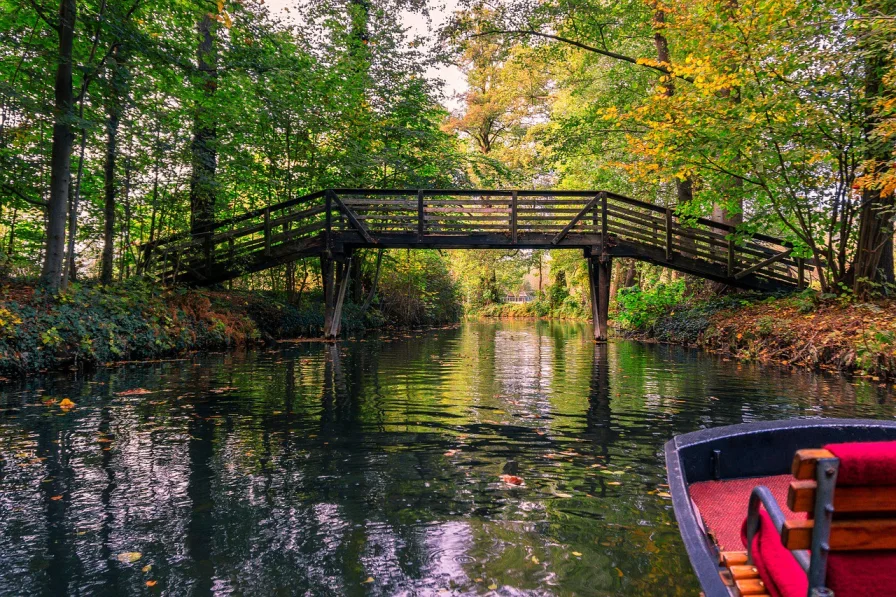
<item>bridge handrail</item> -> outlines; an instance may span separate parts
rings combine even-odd
[[[648,257],[670,265],[677,255],[707,262],[736,280],[754,273],[791,284],[798,270],[801,285],[805,260],[791,256],[793,245],[784,239],[746,232],[743,228],[703,218],[674,217],[676,208],[657,205],[610,191],[530,189],[389,189],[331,188],[310,193],[272,205],[260,207],[191,231],[182,232],[139,245],[142,270],[157,272],[163,279],[187,270],[197,273],[213,264],[237,267],[247,259],[282,259],[299,244],[328,251],[332,241],[375,246],[382,240],[392,243],[452,243],[466,235],[483,246],[515,246],[527,235],[528,244],[550,242],[550,246],[604,247],[607,238],[613,247],[618,240],[642,245]],[[270,267],[259,262],[251,267]],[[306,209],[290,209],[303,204]]]

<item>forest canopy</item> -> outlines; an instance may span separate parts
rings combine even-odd
[[[701,217],[787,238],[798,255],[820,266],[819,290],[865,296],[893,282],[893,264],[896,8],[894,1],[645,1],[462,0],[434,35],[415,36],[401,15],[430,15],[424,0],[330,0],[293,3],[285,13],[254,0],[0,0],[0,267],[6,275],[38,280],[53,292],[80,278],[112,283],[135,275],[138,245],[175,233],[188,233],[243,212],[330,187],[607,189],[673,208],[681,219]],[[546,256],[530,251],[460,255],[432,253],[421,271],[449,271],[460,286],[453,291],[469,303],[501,302],[505,294],[520,291]],[[315,278],[317,264],[286,264],[236,282],[245,288],[296,290]],[[587,304],[582,264],[559,253],[549,258],[552,285],[560,278],[570,301]],[[458,65],[466,80],[466,92],[447,99],[430,66]],[[372,251],[363,257],[364,284],[369,287],[383,259]],[[637,283],[634,264],[620,263],[618,284]],[[387,268],[410,262],[397,256],[385,260]]]

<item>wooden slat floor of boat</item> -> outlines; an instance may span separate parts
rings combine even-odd
[[[720,551],[733,550],[740,550],[744,548],[741,539],[741,530],[743,522],[746,517],[750,493],[755,486],[764,485],[768,487],[780,505],[786,504],[789,485],[793,478],[790,474],[774,476],[699,482],[692,484],[689,488],[690,496],[698,510],[708,531],[712,534]],[[806,520],[806,513],[793,513],[784,506],[783,510],[787,519]]]
[[[720,552],[721,564],[727,568],[722,574],[723,580],[735,595],[755,597],[770,597],[765,586],[759,578],[758,571],[754,566],[747,565],[747,552]]]

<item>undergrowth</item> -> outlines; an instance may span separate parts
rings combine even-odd
[[[135,279],[120,285],[107,287],[97,284],[73,285],[63,293],[50,295],[29,287],[0,283],[0,375],[24,374],[66,365],[79,366],[121,360],[150,359],[183,352],[237,346],[276,338],[321,335],[323,326],[322,300],[311,293],[299,307],[262,293],[178,289],[162,290]],[[357,306],[348,303],[343,314],[343,329],[349,333],[363,329],[367,325],[382,325],[382,318],[373,310],[363,322]]]

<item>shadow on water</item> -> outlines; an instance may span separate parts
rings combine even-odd
[[[676,347],[617,342],[595,346],[583,325],[552,322],[469,323],[458,329],[368,338],[335,345],[304,343],[274,351],[198,355],[193,359],[102,369],[86,377],[44,376],[0,388],[0,594],[113,594],[151,592],[199,595],[223,593],[339,595],[452,593],[692,595],[698,591],[672,517],[661,453],[666,439],[694,429],[760,419],[812,416],[893,417],[890,395],[874,384],[746,365]],[[63,397],[78,404],[68,413],[57,406]],[[521,477],[522,486],[502,482],[501,474]]]

